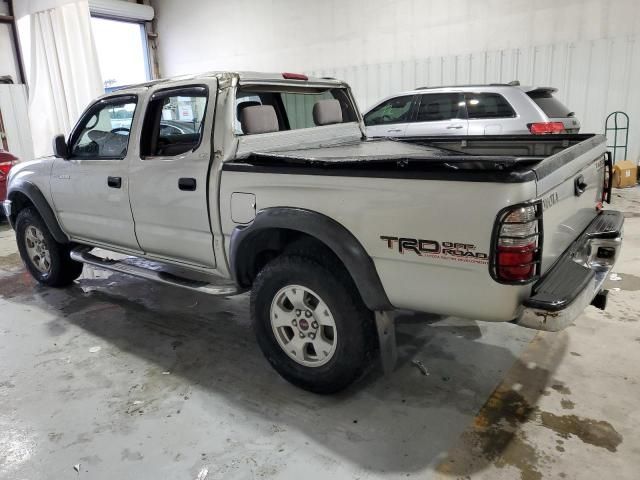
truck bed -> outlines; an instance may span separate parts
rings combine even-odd
[[[334,175],[350,175],[380,177],[467,181],[517,183],[538,180],[591,149],[602,141],[602,135],[586,134],[539,136],[526,135],[518,136],[441,137],[429,138],[377,139],[344,143],[330,146],[312,145],[305,148],[256,151],[225,164],[224,170],[275,173],[284,169],[291,174]]]

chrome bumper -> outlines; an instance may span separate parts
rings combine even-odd
[[[607,211],[602,213],[611,219],[611,223],[602,222],[601,217],[597,217],[587,229],[534,287],[532,297],[526,300],[515,323],[524,327],[547,331],[558,331],[566,328],[591,304],[596,296],[602,289],[603,284],[618,258],[621,249],[623,233],[622,227],[623,219],[621,212]],[[579,288],[572,291],[572,285]]]

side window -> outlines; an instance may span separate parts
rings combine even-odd
[[[135,99],[129,97],[125,100],[102,101],[95,105],[85,116],[74,132],[71,142],[71,156],[75,158],[98,159],[121,159],[125,157],[127,152],[131,125],[136,105]]]
[[[195,149],[200,144],[202,137],[203,121],[207,103],[207,91],[205,87],[188,88],[183,91],[158,92],[154,94],[148,104],[141,136],[141,157],[170,156],[176,156]]]
[[[430,94],[424,94],[420,96],[420,101],[415,122],[424,122],[450,120],[450,119],[463,118],[464,108],[464,98],[462,94],[454,93],[434,93]]]
[[[473,94],[467,94],[467,110],[469,119],[511,118],[516,116],[516,113],[508,102],[502,95],[494,93],[477,93]]]
[[[398,97],[386,101],[376,107],[365,116],[364,119],[365,125],[370,126],[391,124],[396,123],[404,123],[409,121],[411,112],[411,107],[413,100],[413,95]]]

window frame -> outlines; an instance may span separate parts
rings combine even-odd
[[[185,85],[161,88],[151,93],[147,99],[140,129],[139,147],[140,157],[141,160],[151,160],[159,158],[169,158],[195,152],[199,149],[203,141],[206,125],[206,119],[210,101],[209,88],[206,84],[190,84]],[[192,149],[177,155],[143,155],[143,141],[148,133],[147,118],[150,112],[149,108],[152,102],[166,98],[176,96],[191,96],[197,97],[203,96],[206,99],[205,108],[202,115],[201,127],[202,133],[197,143]]]
[[[265,135],[271,135],[279,133],[290,132],[312,128],[320,128],[328,126],[342,125],[358,123],[360,119],[355,101],[350,90],[343,86],[316,87],[312,86],[307,87],[272,85],[264,85],[247,83],[239,85],[234,94],[234,134],[238,139],[246,136]],[[344,105],[340,98],[332,97],[340,102],[343,115],[343,121],[339,123],[322,126],[315,125],[307,127],[295,128],[291,128],[289,117],[289,113],[282,98],[282,94],[287,94],[314,95],[310,90],[314,88],[323,91],[340,91],[344,96]],[[237,107],[241,104],[237,103],[238,94],[246,94],[258,96],[262,105],[269,105],[274,108],[278,121],[279,129],[278,131],[259,134],[254,134],[248,135],[242,132],[236,130],[235,126],[239,119],[237,113]],[[268,95],[272,96],[272,103],[264,103],[262,95]]]
[[[143,58],[144,67],[145,67],[146,81],[151,81],[154,77],[152,62],[152,55],[153,53],[150,48],[146,25],[146,21],[133,18],[128,18],[103,14],[97,13],[90,11],[90,17],[102,20],[106,20],[130,24],[134,24],[139,25],[142,44]],[[104,85],[105,79],[102,79],[104,92],[109,93],[115,89],[128,87],[128,85],[116,85],[107,87]]]
[[[132,94],[123,94],[119,95],[113,95],[99,100],[88,107],[77,122],[72,131],[67,142],[69,154],[69,160],[86,160],[90,161],[109,160],[124,160],[129,153],[130,147],[131,135],[136,118],[136,114],[139,106],[139,99],[138,95]],[[73,147],[84,129],[81,128],[92,116],[110,105],[122,104],[123,103],[134,103],[135,107],[132,116],[132,120],[127,141],[127,148],[124,156],[85,157],[73,155]]]
[[[420,93],[416,95],[414,106],[414,111],[410,123],[423,123],[444,122],[448,122],[458,120],[466,120],[468,116],[466,101],[465,92],[461,91],[457,91],[453,92],[438,92]],[[451,118],[439,120],[419,120],[418,116],[422,97],[429,95],[456,95],[462,98],[464,105],[462,106],[458,106],[458,114],[459,116]]]
[[[395,125],[405,123],[412,123],[415,116],[417,112],[416,110],[417,98],[420,94],[408,94],[406,95],[399,95],[388,98],[379,103],[363,116],[363,122],[366,127],[376,127],[390,125]],[[408,118],[404,120],[400,121],[396,121],[388,123],[382,123],[370,125],[367,124],[365,117],[369,115],[374,111],[386,103],[396,99],[403,98],[406,97],[411,97],[409,109]]]
[[[496,92],[464,92],[465,102],[465,109],[467,116],[467,120],[471,121],[480,120],[484,121],[488,120],[509,119],[518,118],[519,114],[513,106],[511,102],[509,102],[505,96],[500,93]],[[509,116],[497,116],[487,117],[473,118],[469,116],[468,103],[472,95],[495,95],[501,98],[510,108],[513,114]]]

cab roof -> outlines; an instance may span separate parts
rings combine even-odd
[[[105,98],[111,95],[135,94],[148,89],[157,85],[161,85],[164,87],[170,87],[174,84],[182,84],[186,81],[195,81],[206,79],[216,78],[220,80],[226,79],[231,80],[236,79],[239,84],[259,84],[288,85],[301,87],[308,86],[316,87],[321,86],[330,88],[333,87],[344,87],[347,83],[328,77],[310,77],[301,74],[281,73],[254,72],[246,71],[212,71],[198,74],[190,74],[155,80],[150,81],[118,88],[104,95]]]

